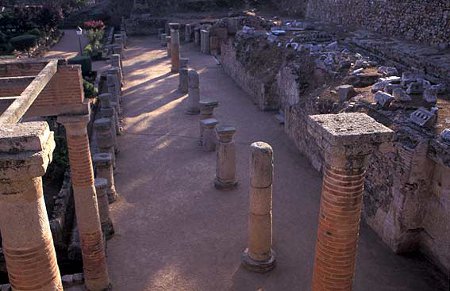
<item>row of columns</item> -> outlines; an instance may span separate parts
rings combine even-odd
[[[46,122],[28,122],[19,124],[3,125],[0,129],[0,227],[4,252],[11,286],[15,290],[63,290],[63,289],[43,194],[42,178],[52,157],[55,146],[54,137]],[[101,107],[99,112],[102,118],[94,122],[97,142],[100,150],[105,152],[94,156],[98,178],[94,179],[93,161],[91,156],[87,126],[90,120],[90,115],[72,116],[59,116],[57,121],[65,127],[75,205],[76,216],[82,254],[85,285],[88,290],[105,290],[111,288],[106,261],[104,235],[108,238],[115,232],[109,215],[109,201],[115,200],[117,195],[114,187],[113,164],[117,147],[115,137],[118,131],[118,113],[121,83],[123,79],[120,55],[112,55],[111,60],[113,67],[107,74],[109,92],[100,96]]]
[[[362,113],[311,116],[308,122],[308,130],[316,139],[325,152],[325,165],[321,199],[319,222],[313,275],[312,290],[316,291],[329,290],[351,290],[355,268],[355,263],[359,231],[365,173],[368,158],[375,148],[391,139],[394,132]],[[248,246],[242,254],[242,265],[249,270],[257,272],[267,272],[275,267],[275,253],[272,248],[272,195],[273,173],[273,150],[269,144],[261,142],[251,144],[250,173],[250,201]],[[195,71],[183,67],[180,71],[180,91],[186,94],[186,80],[188,91],[188,108],[186,113],[192,115],[201,114],[200,125],[200,143],[205,151],[217,151],[216,177],[214,183],[216,189],[232,189],[237,185],[236,174],[236,152],[233,137],[237,129],[230,126],[218,126],[218,120],[213,117],[214,108],[218,106],[218,102],[200,99],[199,74]],[[176,72],[179,64],[179,42],[178,25],[171,24],[172,72]],[[201,30],[200,35],[203,53],[208,49],[206,38],[209,38],[207,31]],[[174,34],[177,39],[174,43]],[[359,138],[355,139],[355,133]]]

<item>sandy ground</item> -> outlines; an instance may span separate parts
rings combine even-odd
[[[123,98],[124,120],[124,135],[119,138],[120,155],[117,160],[116,186],[121,196],[120,200],[111,205],[111,214],[116,231],[115,237],[108,242],[108,262],[114,290],[259,290],[310,290],[322,175],[316,173],[283,132],[283,128],[274,120],[273,113],[260,112],[248,96],[227,76],[211,56],[201,55],[192,44],[183,46],[182,55],[190,58],[190,65],[200,73],[201,98],[213,98],[221,102],[215,116],[220,122],[236,126],[237,164],[239,186],[235,191],[221,192],[213,187],[216,153],[204,153],[198,145],[199,117],[186,115],[186,97],[177,91],[178,75],[170,74],[170,63],[156,38],[131,38],[124,62],[126,79]],[[273,215],[273,247],[277,254],[278,265],[272,272],[263,275],[250,273],[240,267],[240,254],[246,246],[247,234],[249,144],[260,140],[270,143],[274,147],[275,169]],[[427,264],[417,260],[394,255],[371,230],[362,225],[354,289],[363,291],[439,290]]]

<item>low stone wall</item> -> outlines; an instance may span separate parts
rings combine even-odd
[[[339,24],[352,27],[363,28],[388,36],[395,36],[421,43],[439,46],[448,46],[450,42],[450,2],[446,0],[425,0],[421,1],[413,0],[394,1],[376,0],[278,0],[273,2],[279,10],[292,16],[313,18],[322,21]]]

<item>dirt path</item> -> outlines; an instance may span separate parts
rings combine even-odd
[[[200,72],[201,96],[219,100],[220,104],[216,116],[220,122],[234,124],[237,128],[237,160],[239,188],[230,192],[219,192],[212,186],[215,173],[215,153],[203,153],[198,145],[199,116],[185,115],[186,97],[177,92],[178,76],[170,74],[169,60],[155,38],[131,38],[124,62],[127,85],[124,92],[125,133],[119,139],[120,155],[117,161],[116,183],[121,199],[112,205],[112,215],[117,235],[108,242],[108,260],[114,290],[250,290],[310,290],[321,184],[321,175],[313,170],[305,158],[301,156],[270,113],[260,112],[250,99],[223,71],[211,56],[202,55],[190,45],[183,47],[183,55],[190,58],[190,65]],[[276,270],[264,275],[250,273],[240,268],[240,253],[246,247],[247,233],[249,143],[259,140],[269,142],[274,148],[275,165],[274,200],[274,248],[277,253],[278,264]],[[354,290],[374,291],[393,290],[437,290],[423,263],[392,254],[371,231],[363,226]]]
[[[79,42],[78,37],[75,30],[63,30],[64,34],[60,41],[56,45],[52,47],[50,51],[45,54],[45,57],[66,58],[70,58],[74,57],[79,54],[80,50],[80,46]],[[81,45],[84,49],[88,42],[85,36],[82,36],[81,41]]]

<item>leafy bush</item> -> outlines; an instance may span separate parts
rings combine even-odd
[[[84,93],[86,98],[93,98],[97,97],[98,94],[96,88],[95,90],[95,86],[91,83],[85,80],[83,80]]]
[[[41,32],[38,28],[34,28],[34,29],[28,31],[27,34],[29,35],[33,35],[37,37],[41,37],[42,33]]]
[[[68,60],[68,64],[77,64],[81,65],[83,75],[88,75],[92,70],[92,61],[90,57],[88,56],[77,56]]]
[[[21,35],[10,39],[10,42],[14,48],[20,51],[29,51],[32,47],[36,46],[38,38],[34,35],[30,35],[24,34],[26,35]]]

